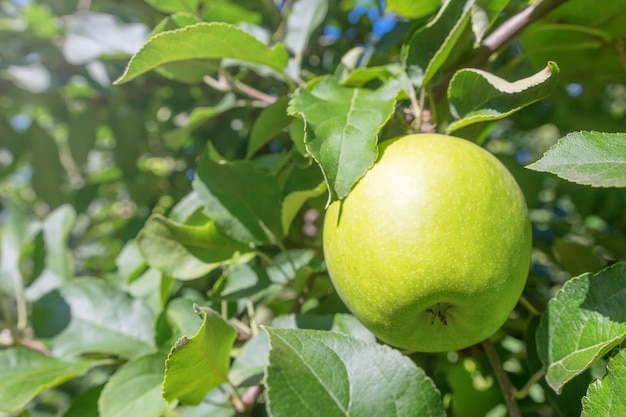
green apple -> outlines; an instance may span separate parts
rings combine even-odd
[[[399,348],[425,352],[458,350],[479,342],[492,335],[503,325],[518,301],[526,282],[532,248],[530,223],[524,197],[514,178],[492,154],[467,140],[436,134],[417,134],[381,143],[377,161],[343,201],[334,201],[326,211],[323,232],[323,245],[328,270],[337,292],[353,314],[381,340]]]

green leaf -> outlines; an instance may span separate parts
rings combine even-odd
[[[209,142],[209,148],[200,159],[196,177],[193,182],[194,189],[204,204],[205,210],[209,217],[215,220],[220,229],[233,238],[247,244],[257,244],[274,243],[281,239],[283,235],[280,213],[281,193],[280,186],[277,179],[248,161],[227,162],[223,161],[215,162],[209,154],[214,152]]]
[[[413,34],[407,43],[408,47],[406,62],[410,72],[417,80],[419,85],[428,85],[432,78],[445,62],[455,45],[459,40],[470,19],[470,10],[474,0],[447,0],[433,20],[424,27]]]
[[[156,417],[161,416],[170,408],[161,395],[165,368],[166,355],[162,353],[156,353],[135,359],[127,363],[111,376],[104,388],[99,400],[99,407],[100,417],[125,417],[129,416]]]
[[[145,259],[141,253],[136,238],[126,243],[117,257],[115,262],[118,272],[126,283],[130,284],[142,274],[146,269],[147,265]]]
[[[241,253],[248,252],[250,248],[235,241],[218,229],[214,221],[209,221],[201,226],[191,226],[179,223],[160,215],[153,215],[147,221],[138,238],[138,243],[144,257],[149,265],[176,279],[185,280],[195,279],[203,276],[213,270],[230,261]]]
[[[472,6],[471,14],[472,28],[475,38],[475,44],[480,44],[485,34],[500,14],[505,8],[509,2],[509,0],[477,0]]]
[[[409,358],[403,357],[401,353],[388,347],[366,342],[352,337],[332,332],[309,330],[268,329],[271,347],[269,366],[267,370],[266,385],[269,411],[273,417],[289,417],[299,415],[326,417],[345,416],[416,416],[446,416],[439,393],[431,380]]]
[[[126,358],[133,358],[154,352],[154,329],[155,317],[153,312],[139,300],[135,300],[126,293],[102,280],[87,278],[75,280],[71,283],[61,287],[38,300],[33,307],[32,318],[35,334],[46,342],[56,354],[67,356],[79,355],[85,353],[104,353],[116,355]]]
[[[74,397],[72,403],[63,416],[64,417],[100,417],[98,410],[98,400],[104,385],[99,385],[90,388]]]
[[[582,417],[626,416],[626,350],[622,349],[613,357],[609,361],[607,367],[607,374],[600,380],[596,380],[590,385],[586,395],[582,400],[583,408],[581,416]]]
[[[329,189],[329,202],[334,199],[343,199],[355,184],[373,164],[377,155],[377,136],[381,128],[389,119],[394,110],[395,100],[399,87],[395,82],[388,83],[374,91],[365,89],[344,87],[332,78],[319,78],[296,90],[289,104],[288,111],[290,115],[298,115],[304,119],[306,123],[312,126],[313,135],[306,134],[305,139],[307,150],[321,167]]]
[[[168,63],[187,60],[231,58],[253,63],[266,65],[279,71],[283,71],[287,64],[288,56],[284,46],[279,44],[272,48],[268,47],[248,33],[237,27],[230,24],[218,22],[201,23],[170,31],[162,32],[150,38],[144,45],[131,59],[124,73],[116,80],[115,84],[125,83],[146,72]]]
[[[90,361],[69,361],[49,356],[37,351],[21,347],[13,347],[0,350],[0,390],[0,411],[7,412],[14,412],[20,410],[37,395],[42,392],[59,385],[67,381],[86,374],[90,367]]]
[[[253,296],[269,286],[270,281],[264,268],[260,268],[256,265],[249,263],[232,264],[227,268],[223,276],[223,286],[216,290],[214,287],[214,295],[218,295],[221,299],[234,302],[242,299],[249,298]]]
[[[31,166],[33,170],[31,182],[33,188],[39,197],[54,208],[64,203],[66,199],[64,195],[61,191],[62,186],[65,182],[66,172],[60,160],[59,149],[56,142],[49,134],[49,133],[37,124],[33,124],[28,131],[27,135],[30,143],[29,149],[31,153]]]
[[[565,384],[591,366],[594,362],[623,341],[626,337],[626,311],[623,307],[626,303],[626,263],[618,263],[594,275],[585,274],[568,281],[555,297],[551,299],[539,327],[537,337],[538,352],[546,370],[546,382],[559,394]]]
[[[177,150],[191,142],[191,135],[194,130],[202,125],[206,122],[232,109],[237,108],[240,104],[233,93],[226,93],[216,105],[212,106],[203,106],[194,108],[184,126],[179,128],[168,131],[162,135],[167,145],[172,149]]]
[[[283,230],[285,234],[288,234],[291,225],[297,214],[309,198],[319,197],[326,189],[325,183],[321,183],[316,187],[311,189],[295,191],[285,196],[282,205],[282,211],[281,209]]]
[[[310,249],[292,249],[284,252],[281,252],[274,257],[273,262],[267,269],[267,273],[271,281],[276,284],[282,285],[286,285],[295,278],[298,271],[310,263],[316,253]]]
[[[448,133],[474,123],[501,119],[508,116],[526,106],[549,96],[557,86],[559,70],[558,66],[553,62],[549,62],[543,70],[529,77],[511,83],[485,71],[474,69],[465,69],[457,71],[451,81],[448,88],[448,97],[452,113],[457,120],[446,129]]]
[[[43,238],[45,250],[45,264],[44,269],[35,282],[31,284],[26,293],[29,299],[34,300],[65,283],[69,282],[74,275],[74,266],[72,256],[68,246],[68,241],[72,228],[76,221],[76,213],[73,207],[69,205],[63,205],[58,208],[48,215],[42,223]]]
[[[249,158],[291,123],[292,118],[288,116],[286,111],[289,97],[281,97],[274,103],[263,110],[253,124],[250,135],[247,151],[247,158]]]
[[[165,13],[184,12],[195,12],[199,4],[199,0],[146,0],[147,3],[158,10]]]
[[[387,12],[393,12],[403,17],[411,19],[415,19],[427,16],[437,11],[441,4],[441,0],[422,0],[418,1],[412,0],[387,0],[386,9]]]
[[[0,202],[5,212],[5,218],[1,221],[0,246],[2,250],[2,256],[0,256],[0,291],[4,293],[12,296],[23,291],[23,275],[21,269],[21,264],[22,254],[32,241],[40,230],[40,225],[24,208],[17,205],[10,200],[0,197]]]
[[[227,381],[230,362],[230,353],[237,334],[236,330],[217,313],[209,309],[203,309],[204,321],[197,333],[192,338],[182,337],[171,350],[166,362],[165,380],[163,386],[163,396],[169,403],[176,399],[186,404],[193,405],[198,405],[209,391]]]
[[[301,55],[306,49],[310,37],[313,32],[323,21],[328,9],[328,0],[298,0],[293,3],[292,9],[287,19],[286,30],[284,40],[286,47],[296,56]]]
[[[525,167],[536,171],[549,172],[569,181],[597,187],[626,187],[626,133],[582,132],[573,132],[560,139],[558,143],[548,150],[540,160]]]

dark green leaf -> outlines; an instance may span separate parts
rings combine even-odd
[[[98,400],[104,385],[98,385],[90,388],[74,397],[73,401],[68,410],[63,415],[63,417],[100,417],[98,410]]]
[[[282,97],[262,111],[254,123],[251,130],[249,144],[248,142],[247,157],[249,158],[291,123],[292,118],[287,115],[287,105],[289,100],[288,97]]]
[[[561,139],[538,161],[526,167],[535,171],[550,172],[569,181],[597,187],[626,187],[626,133],[614,133],[586,132],[582,131],[570,133]]]
[[[395,101],[399,88],[398,84],[393,82],[386,84],[374,91],[365,89],[344,87],[331,78],[318,78],[296,91],[289,104],[288,113],[294,115],[298,115],[304,119],[307,125],[311,125],[314,135],[306,135],[305,140],[308,151],[315,159],[323,170],[330,194],[329,199],[343,199],[354,185],[374,163],[377,155],[377,134],[393,113]]]
[[[277,179],[250,162],[246,161],[229,162],[223,161],[215,162],[210,155],[212,149],[209,143],[209,151],[204,153],[200,159],[196,177],[193,182],[193,187],[199,197],[203,201],[206,212],[226,234],[239,241],[248,244],[255,244],[274,243],[281,239],[283,235],[280,213],[281,191]]]
[[[508,116],[526,106],[549,96],[557,86],[559,69],[555,63],[549,62],[545,69],[529,77],[511,83],[485,71],[474,69],[464,69],[456,72],[448,87],[448,97],[453,115],[457,120],[447,127],[447,131],[451,132],[474,123],[500,119]]]
[[[208,309],[203,309],[204,321],[197,333],[192,338],[182,337],[172,349],[167,359],[165,377],[163,388],[163,396],[169,403],[177,399],[186,404],[198,405],[209,391],[217,387],[228,380],[228,375],[231,349],[237,334],[236,330],[230,325],[217,313]]]
[[[227,236],[218,229],[214,221],[209,221],[201,226],[191,226],[179,223],[159,215],[153,215],[147,221],[138,239],[139,246],[147,262],[151,266],[176,279],[186,280],[195,279],[201,277],[250,249]]]
[[[92,279],[80,279],[61,287],[38,300],[33,307],[32,319],[35,332],[39,337],[48,339],[47,344],[59,355],[72,356],[88,353],[107,353],[129,358],[141,356],[154,351],[154,313],[140,301],[132,298],[126,293],[102,280]]]
[[[266,65],[281,72],[286,67],[288,56],[284,46],[280,44],[271,49],[246,32],[239,28],[229,24],[219,22],[201,23],[170,31],[162,32],[148,39],[143,48],[132,57],[124,73],[114,83],[119,84],[127,82],[144,73],[165,64],[172,62],[199,59],[213,59],[232,58],[254,63]]]
[[[326,417],[343,416],[401,416],[405,417],[446,416],[439,394],[432,381],[412,361],[393,349],[337,333],[323,331],[274,329],[268,328],[271,346],[270,363],[267,371],[266,386],[270,414],[275,417],[283,417],[301,415]]]
[[[59,385],[67,381],[83,375],[89,370],[90,362],[86,361],[70,361],[48,356],[40,352],[20,347],[14,347],[0,350],[0,390],[0,411],[9,412],[17,411],[22,408],[39,393]]]
[[[445,62],[469,22],[472,0],[446,0],[439,12],[430,23],[413,34],[408,42],[408,54],[406,59],[409,70],[419,85],[428,85],[432,78]]]
[[[163,415],[169,407],[161,395],[165,368],[166,355],[162,353],[156,353],[132,360],[120,368],[108,381],[103,390],[99,400],[100,417],[126,417],[130,416],[153,417],[158,417]]]
[[[607,368],[607,373],[601,380],[597,380],[590,385],[586,396],[582,399],[583,407],[581,417],[592,417],[621,416],[626,415],[626,350],[622,349],[613,357],[609,361]]]
[[[597,360],[626,338],[626,311],[623,307],[626,303],[626,263],[618,263],[594,275],[585,274],[568,281],[556,297],[549,302],[548,308],[541,321],[537,336],[538,352],[546,368],[546,381],[558,394],[567,382],[587,369]]]

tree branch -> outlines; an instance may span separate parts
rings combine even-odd
[[[482,46],[488,48],[490,52],[494,52],[520,32],[521,30],[534,21],[542,17],[568,0],[538,0],[533,3],[507,20],[482,41]]]
[[[486,339],[482,344],[484,350],[491,364],[501,389],[503,396],[511,417],[521,417],[521,413],[515,398],[515,389],[503,368],[502,363],[490,339]]]

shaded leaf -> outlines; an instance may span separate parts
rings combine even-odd
[[[439,393],[431,380],[409,359],[389,347],[366,342],[346,335],[326,331],[277,329],[267,328],[271,343],[270,364],[267,370],[266,387],[270,414],[275,417],[302,415],[326,417],[343,416],[446,416]]]
[[[43,238],[45,250],[45,261],[44,269],[38,278],[29,287],[26,292],[28,298],[34,300],[65,283],[69,282],[74,275],[74,265],[71,252],[68,246],[68,242],[72,228],[76,221],[76,213],[73,207],[69,205],[64,205],[59,207],[48,215],[42,223]]]
[[[284,46],[280,44],[271,49],[259,41],[253,36],[239,28],[230,24],[218,22],[204,23],[200,23],[171,31],[162,32],[150,38],[139,51],[131,59],[124,73],[114,83],[120,84],[131,80],[136,77],[161,65],[173,62],[197,59],[213,59],[232,58],[254,63],[266,65],[281,72],[286,67],[288,56]]]
[[[236,242],[218,229],[214,221],[209,221],[201,226],[191,226],[179,223],[160,215],[153,215],[147,221],[138,238],[138,243],[144,257],[149,265],[176,279],[187,280],[199,278],[229,261],[243,252],[250,251],[249,247]]]
[[[147,3],[158,10],[165,13],[182,12],[195,12],[198,6],[199,0],[146,0]]]
[[[626,187],[626,133],[607,133],[582,131],[571,133],[560,139],[558,143],[545,153],[542,158],[526,167],[536,171],[549,172],[569,181],[597,187]]]
[[[48,356],[38,351],[27,349],[20,346],[0,350],[0,390],[0,411],[9,412],[17,411],[22,408],[37,395],[42,392],[85,374],[89,370],[90,362],[86,361],[70,361]]]
[[[250,157],[265,145],[292,122],[292,118],[288,116],[286,111],[289,98],[285,96],[280,98],[274,103],[263,110],[253,124],[250,134],[250,138],[247,150],[247,157]]]
[[[475,69],[465,69],[457,71],[451,81],[448,88],[448,97],[453,115],[457,120],[448,126],[447,131],[451,132],[474,123],[500,119],[508,116],[526,106],[549,96],[557,86],[559,70],[558,66],[553,62],[549,62],[545,69],[529,77],[511,83],[490,73]]]
[[[165,368],[166,355],[162,353],[156,353],[135,359],[127,363],[111,376],[104,388],[99,400],[100,417],[125,417],[129,416],[158,417],[164,414],[169,407],[161,395]]]
[[[596,380],[590,385],[586,395],[582,400],[583,408],[581,416],[582,417],[626,416],[626,350],[622,349],[613,357],[609,361],[607,367],[607,374],[600,380]]]
[[[204,106],[195,108],[190,114],[186,123],[183,127],[165,132],[163,136],[165,141],[170,148],[174,149],[178,149],[191,142],[191,133],[198,127],[209,120],[227,111],[237,107],[239,105],[234,94],[228,92],[215,106],[209,107]]]
[[[568,281],[555,297],[551,299],[539,327],[537,337],[538,352],[542,361],[546,368],[546,381],[558,394],[567,382],[590,367],[592,363],[623,341],[626,337],[626,311],[623,307],[626,303],[626,263],[618,263],[594,275],[585,274]]]
[[[321,183],[316,187],[311,189],[294,191],[285,196],[282,205],[281,213],[283,230],[285,234],[288,234],[291,225],[297,214],[306,202],[309,199],[322,195],[326,189],[326,183]]]
[[[287,48],[295,55],[299,55],[303,53],[313,32],[323,21],[328,9],[328,0],[298,0],[293,3],[292,9],[287,19],[284,41]]]
[[[90,388],[74,397],[72,403],[63,416],[64,417],[100,417],[98,410],[98,400],[104,385],[98,385]]]
[[[383,125],[387,122],[394,110],[395,100],[399,87],[396,82],[390,82],[375,90],[344,87],[332,78],[318,78],[295,91],[288,107],[289,114],[301,116],[312,129],[314,135],[305,135],[305,142],[308,151],[322,168],[329,190],[329,199],[343,199],[354,185],[374,163],[377,155],[377,135]]]
[[[102,280],[86,278],[76,280],[48,294],[34,303],[32,316],[33,326],[37,336],[42,338],[58,355],[71,356],[87,353],[105,353],[117,355],[126,358],[132,358],[154,352],[154,314],[143,302],[134,299],[126,293]]]
[[[418,85],[428,85],[432,78],[445,62],[470,20],[470,10],[474,0],[447,0],[432,21],[412,35],[407,43],[408,47],[406,62],[410,72]]]
[[[214,152],[209,142],[209,148],[200,159],[196,177],[193,182],[194,189],[204,204],[205,212],[215,221],[222,231],[238,241],[248,244],[260,244],[277,242],[283,235],[280,214],[281,191],[277,179],[248,161],[227,162],[223,161],[217,162],[209,155]]]
[[[471,13],[472,29],[475,36],[475,43],[479,45],[487,31],[507,5],[510,0],[476,0],[472,7]]]
[[[387,0],[386,5],[386,11],[390,12],[394,12],[403,17],[413,19],[424,17],[434,13],[441,5],[441,0],[422,0],[418,1],[412,0]]]
[[[217,313],[209,309],[203,309],[204,320],[202,325],[196,334],[190,338],[184,337],[179,340],[170,352],[166,362],[165,380],[163,386],[163,396],[169,403],[176,399],[186,404],[198,405],[209,391],[227,381],[230,361],[230,352],[237,334],[236,330]]]

